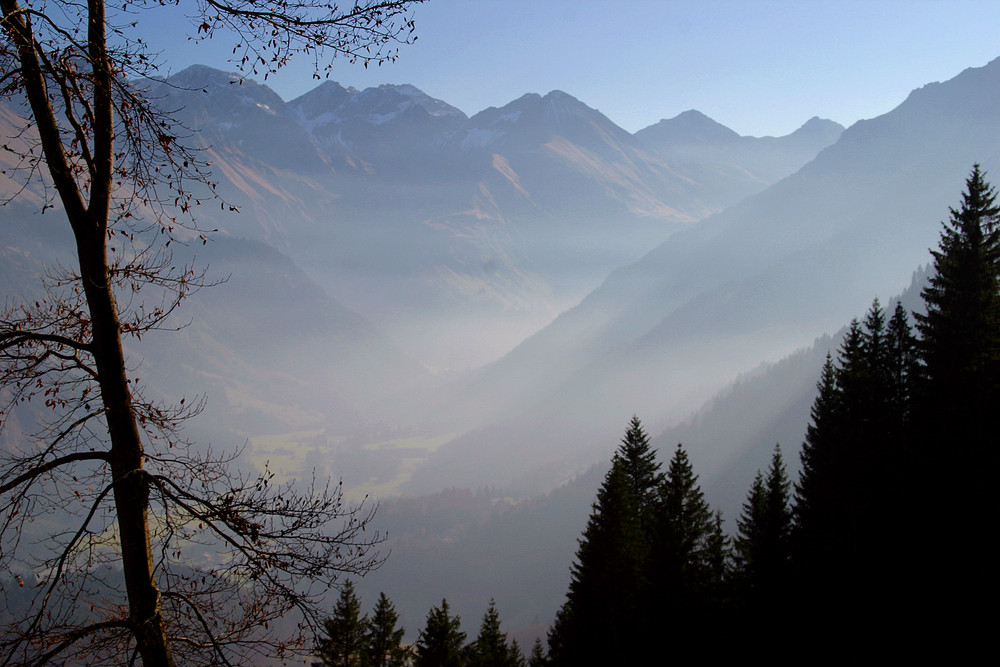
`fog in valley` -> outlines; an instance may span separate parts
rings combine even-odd
[[[187,141],[207,155],[223,206],[209,200],[195,215],[209,238],[172,245],[174,262],[203,268],[211,285],[188,296],[165,327],[127,345],[128,363],[152,400],[205,400],[204,412],[183,427],[190,441],[242,452],[234,468],[275,473],[275,484],[312,478],[342,480],[346,498],[379,505],[371,528],[387,535],[384,566],[355,582],[367,611],[382,590],[394,601],[408,641],[415,641],[429,608],[446,598],[471,637],[491,597],[524,652],[547,631],[566,595],[574,555],[603,478],[633,414],[639,417],[664,465],[682,442],[711,505],[720,509],[730,535],[756,474],[779,442],[793,482],[825,358],[840,349],[851,318],[862,318],[876,297],[891,316],[897,301],[916,313],[948,207],[956,207],[973,163],[1000,176],[1000,59],[916,89],[882,114],[844,127],[817,114],[785,137],[744,137],[694,109],[631,133],[568,91],[530,93],[471,115],[408,84],[358,89],[327,81],[288,101],[260,82],[205,66],[193,66],[165,79],[135,82],[188,129]],[[45,183],[16,179],[10,152],[0,152],[0,197],[13,200],[0,211],[0,295],[40,299],[39,278],[76,253],[59,204],[41,214]],[[12,449],[41,409],[34,403],[11,412],[0,442]],[[3,140],[17,136],[19,105],[15,99],[0,104]]]

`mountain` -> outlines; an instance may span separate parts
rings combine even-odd
[[[814,117],[793,133],[783,137],[753,137],[740,135],[695,110],[691,110],[638,131],[635,136],[642,146],[672,163],[698,174],[701,181],[727,196],[727,204],[734,204],[747,196],[759,192],[783,177],[793,173],[810,161],[822,150],[836,141],[845,129],[835,122]]]
[[[638,131],[635,136],[647,146],[665,154],[680,148],[693,147],[722,146],[732,145],[740,141],[741,136],[732,130],[720,124],[696,110],[691,109],[682,113],[672,119],[664,119],[653,125]]]
[[[410,491],[436,495],[385,503],[385,523],[397,538],[383,588],[395,598],[413,593],[409,626],[416,627],[430,587],[435,597],[476,578],[483,599],[511,579],[512,565],[528,560],[533,568],[516,592],[533,595],[515,616],[519,625],[550,614],[562,594],[572,548],[602,474],[590,465],[607,459],[633,412],[647,423],[661,450],[683,439],[714,503],[721,487],[739,497],[777,439],[791,463],[820,358],[835,341],[824,336],[867,308],[873,296],[897,293],[927,254],[974,161],[996,172],[1000,159],[997,118],[1000,60],[916,91],[894,111],[843,131],[816,118],[788,138],[742,138],[694,111],[633,136],[565,92],[531,95],[469,117],[407,85],[359,91],[328,83],[287,104],[265,87],[209,68],[193,68],[166,82],[147,82],[150,93],[175,110],[210,158],[224,197],[242,205],[241,215],[204,214],[203,223],[223,230],[205,248],[178,248],[178,259],[193,252],[225,283],[194,295],[177,316],[182,330],[148,337],[128,350],[152,399],[172,400],[191,389],[208,392],[207,413],[191,423],[193,438],[218,444],[247,443],[245,463],[271,466],[282,481],[313,469],[373,494],[396,493],[411,473]],[[28,198],[6,208],[0,247],[0,290],[28,296],[39,271],[72,249],[57,209],[40,216],[41,191],[27,190]],[[438,401],[437,385],[451,376],[426,372],[425,366],[468,367],[511,346],[548,322],[497,362],[463,377]],[[526,496],[560,485],[545,498],[507,510],[503,495]],[[494,494],[440,489],[502,485]],[[5,138],[18,121],[0,106]],[[481,599],[461,607],[467,616],[483,610]],[[715,400],[694,419],[686,419],[708,399]],[[3,193],[20,186],[3,175]]]
[[[386,503],[379,519],[392,536],[393,557],[380,571],[366,578],[361,587],[372,597],[380,590],[395,590],[395,602],[416,626],[427,609],[444,595],[455,609],[478,615],[483,599],[496,595],[510,628],[521,628],[530,644],[564,601],[569,579],[569,568],[600,483],[610,464],[608,454],[605,459],[548,493],[514,505],[483,488],[478,493],[454,488],[427,496],[394,499]],[[710,504],[721,512],[731,534],[757,470],[765,468],[778,442],[792,482],[798,477],[800,451],[826,354],[836,355],[848,327],[844,326],[831,335],[825,334],[777,362],[760,364],[719,391],[692,416],[664,430],[650,442],[663,462],[681,441]],[[910,313],[923,310],[920,294],[930,270],[916,272],[906,290],[883,305],[891,313],[899,300]],[[609,455],[628,423],[618,424],[618,436],[606,447]],[[867,306],[853,315],[861,318]]]
[[[443,137],[456,131],[468,119],[463,112],[439,100],[432,98],[411,85],[385,85],[360,91],[353,88],[345,89],[335,82],[327,82],[288,103],[289,112],[324,152],[377,171],[381,177],[415,179],[423,177],[436,178],[441,164],[440,146]]]
[[[379,324],[405,350],[432,367],[471,367],[494,359],[578,301],[616,267],[634,260],[678,229],[725,207],[745,191],[744,177],[698,180],[698,165],[679,167],[649,150],[606,117],[566,93],[528,94],[498,109],[489,108],[468,119],[461,111],[408,85],[385,85],[360,91],[328,81],[287,104],[266,87],[208,67],[192,67],[167,80],[142,83],[206,148],[223,196],[241,207],[240,216],[209,215],[208,223],[237,235],[264,240],[288,253],[334,297]]]
[[[606,456],[617,440],[616,431],[635,412],[655,431],[683,418],[726,383],[765,360],[777,360],[862,312],[876,295],[894,294],[907,284],[914,269],[930,260],[928,249],[936,244],[940,222],[961,193],[964,179],[975,162],[995,171],[1000,164],[1000,134],[995,110],[1000,102],[1000,59],[966,71],[951,80],[916,89],[899,107],[878,118],[857,123],[805,167],[762,192],[675,235],[634,264],[616,271],[596,290],[462,388],[450,408],[460,413],[470,412],[488,426],[469,433],[438,450],[435,460],[415,476],[412,489],[437,488],[444,481],[474,485],[529,477],[533,466],[562,466],[566,473]]]

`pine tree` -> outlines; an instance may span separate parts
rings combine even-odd
[[[655,503],[657,489],[664,476],[659,472],[660,464],[656,459],[656,452],[652,449],[647,436],[638,417],[634,415],[614,457],[622,467],[631,486],[630,492],[643,509],[652,509]]]
[[[934,597],[944,598],[943,606],[968,608],[974,591],[989,599],[1000,592],[989,539],[982,529],[994,522],[997,509],[994,475],[998,462],[996,440],[1000,427],[1000,274],[1000,213],[995,194],[977,163],[968,178],[959,209],[951,209],[950,221],[943,225],[938,249],[933,251],[934,273],[922,294],[927,314],[916,314],[922,374],[917,390],[915,419],[919,438],[918,469],[910,498],[919,503],[920,524],[914,530],[933,531],[936,539],[923,550],[927,557],[917,566],[920,570],[932,567],[949,574],[938,579]],[[941,475],[941,459],[948,460],[951,474]],[[932,499],[925,490],[936,489]]]
[[[885,520],[902,508],[902,474],[910,447],[909,397],[916,368],[913,355],[913,340],[904,310],[898,306],[887,326],[884,312],[876,298],[862,323],[852,320],[835,362],[829,356],[823,369],[801,457],[802,467],[796,491],[792,547],[799,606],[831,618],[846,615],[876,617],[880,612],[873,602],[859,607],[857,601],[871,597],[873,591],[881,589],[880,602],[889,606],[903,584],[900,562],[907,557],[901,519]]]
[[[705,539],[704,564],[702,572],[702,589],[705,603],[713,607],[718,607],[723,603],[728,593],[728,587],[732,573],[732,564],[733,558],[730,538],[724,532],[722,514],[721,510],[716,509],[713,515],[712,521]]]
[[[460,628],[460,617],[451,615],[447,600],[443,599],[440,607],[434,607],[429,611],[425,627],[420,633],[416,645],[415,667],[459,667],[463,666],[462,651],[466,635]]]
[[[784,602],[790,571],[790,538],[792,518],[790,503],[790,484],[780,448],[776,445],[766,476],[758,471],[743,508],[743,513],[737,521],[738,535],[736,542],[740,584],[751,614],[762,612],[769,616],[775,613]]]
[[[890,412],[892,391],[888,341],[883,310],[876,299],[868,312],[863,326],[857,319],[852,321],[839,351],[836,365],[829,358],[824,368],[802,457],[803,463],[797,497],[798,561],[807,578],[826,587],[829,592],[845,592],[857,582],[866,561],[871,557],[873,534],[881,529],[876,517],[880,518],[879,490],[895,457],[897,443],[892,442],[891,425],[899,420]]]
[[[633,417],[598,494],[578,549],[566,602],[560,610],[549,634],[549,659],[556,665],[575,665],[590,661],[631,661],[643,623],[642,598],[647,587],[646,576],[658,488],[662,481],[659,464],[637,417]]]
[[[901,437],[907,437],[906,429],[909,423],[911,412],[911,401],[918,372],[916,348],[917,342],[909,322],[908,313],[901,303],[897,302],[893,315],[889,321],[886,334],[889,381],[891,389],[890,400],[892,413],[898,416],[898,422],[892,426]]]
[[[831,356],[828,352],[817,386],[817,396],[811,408],[811,417],[801,451],[801,470],[795,492],[794,529],[796,551],[800,562],[813,556],[818,549],[820,541],[831,521],[829,517],[830,504],[824,501],[832,495],[831,487],[835,477],[828,472],[833,469],[833,457],[838,443],[839,411],[841,393],[837,384],[837,371]]]
[[[642,565],[636,545],[640,539],[635,503],[629,493],[630,484],[621,466],[613,464],[598,492],[591,516],[579,544],[575,563],[571,566],[571,580],[566,601],[558,613],[549,635],[550,658],[556,666],[581,664],[588,654],[595,656],[600,661],[609,660],[631,647],[630,624],[635,614],[635,598],[642,573]]]
[[[528,660],[528,667],[545,667],[549,664],[543,645],[541,638],[536,638],[535,642]]]
[[[704,497],[683,446],[678,445],[659,490],[655,539],[649,566],[650,589],[651,596],[647,599],[646,612],[654,627],[671,627],[679,652],[690,656],[702,632],[706,631],[717,611],[718,584],[724,573],[721,569],[727,558],[725,542],[721,534],[721,517],[712,511]]]
[[[408,652],[402,645],[402,639],[406,630],[397,627],[398,617],[393,604],[382,592],[367,625],[364,653],[364,667],[402,667],[407,664]]]
[[[367,619],[361,616],[361,606],[352,582],[349,580],[344,583],[334,610],[334,615],[323,623],[326,636],[316,644],[316,655],[322,661],[317,664],[327,667],[356,667],[362,664],[363,649],[367,644],[365,631]]]
[[[917,340],[911,329],[908,313],[898,301],[887,327],[887,367],[888,397],[886,431],[884,436],[890,450],[886,452],[885,474],[881,485],[883,500],[880,505],[887,507],[890,515],[902,518],[913,512],[913,504],[909,497],[911,493],[908,486],[917,474],[915,455],[915,435],[913,427],[915,386],[920,374],[917,351]],[[905,543],[904,533],[909,532],[905,521],[897,521],[888,538],[899,544]]]
[[[1000,346],[1000,210],[996,203],[996,194],[977,164],[968,178],[960,209],[951,209],[951,218],[942,231],[938,250],[933,251],[934,271],[929,284],[922,292],[927,314],[916,314],[917,327],[921,337],[920,349],[929,391],[946,404],[936,410],[946,419],[955,421],[977,412],[986,403],[983,390],[994,391],[998,381],[995,373]]]
[[[507,663],[508,667],[527,667],[527,661],[516,638],[511,640]]]
[[[941,445],[946,445],[951,456],[970,471],[984,470],[996,462],[993,440],[997,432],[996,404],[1000,396],[1000,208],[996,204],[996,194],[976,164],[967,181],[960,208],[951,210],[951,219],[942,231],[939,249],[933,252],[934,273],[922,294],[927,314],[916,314],[920,354],[923,364],[923,379],[920,399],[923,425],[931,432],[929,457],[935,456]],[[991,481],[987,476],[985,489],[974,480],[967,480],[979,500],[986,501],[991,495]]]
[[[468,648],[466,663],[469,667],[514,667],[515,658],[514,653],[508,644],[506,635],[501,631],[499,614],[496,609],[495,601],[491,599],[487,610],[484,615],[478,636]]]

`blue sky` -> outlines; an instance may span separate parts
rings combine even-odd
[[[501,106],[526,93],[561,89],[602,112],[630,132],[694,108],[742,134],[758,136],[788,134],[815,114],[846,125],[890,111],[913,89],[926,83],[949,79],[968,67],[981,66],[1000,55],[1000,3],[993,0],[838,0],[698,0],[433,0],[414,7],[418,41],[401,48],[397,62],[372,69],[337,61],[330,77],[344,85],[360,88],[387,83],[409,83],[471,115],[490,106]],[[233,44],[222,35],[207,43],[187,42],[182,7],[158,11],[155,31],[146,30],[144,35],[174,73],[195,62],[233,71],[227,60]],[[308,59],[302,59],[266,82],[287,101],[315,86]]]

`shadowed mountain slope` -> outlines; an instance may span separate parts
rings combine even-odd
[[[492,360],[576,302],[616,267],[636,259],[676,230],[726,206],[747,192],[741,167],[700,180],[697,159],[680,165],[650,150],[603,115],[565,93],[531,94],[468,118],[462,112],[407,85],[385,85],[360,91],[327,82],[287,104],[266,87],[207,67],[192,67],[163,82],[145,82],[150,94],[176,113],[212,162],[222,195],[242,208],[240,217],[203,215],[210,226],[266,241],[288,253],[337,299],[378,323],[404,348],[431,366],[466,367]],[[805,147],[803,162],[822,147]]]
[[[499,483],[529,472],[540,457],[548,466],[562,459],[570,470],[616,441],[607,424],[621,424],[631,413],[640,413],[651,428],[663,427],[695,409],[724,384],[764,360],[777,360],[863,311],[874,296],[896,293],[908,283],[913,269],[929,260],[928,248],[936,244],[939,227],[974,162],[995,173],[1000,164],[1000,130],[996,113],[1000,100],[1000,63],[999,59],[982,68],[969,69],[948,82],[925,85],[890,113],[855,125],[798,172],[761,193],[674,236],[634,264],[618,270],[585,299],[482,373],[456,397],[456,412],[475,412],[480,420],[495,423],[438,451],[439,460],[426,467],[415,488],[436,488],[443,479]],[[477,469],[472,462],[484,459],[496,465]]]

